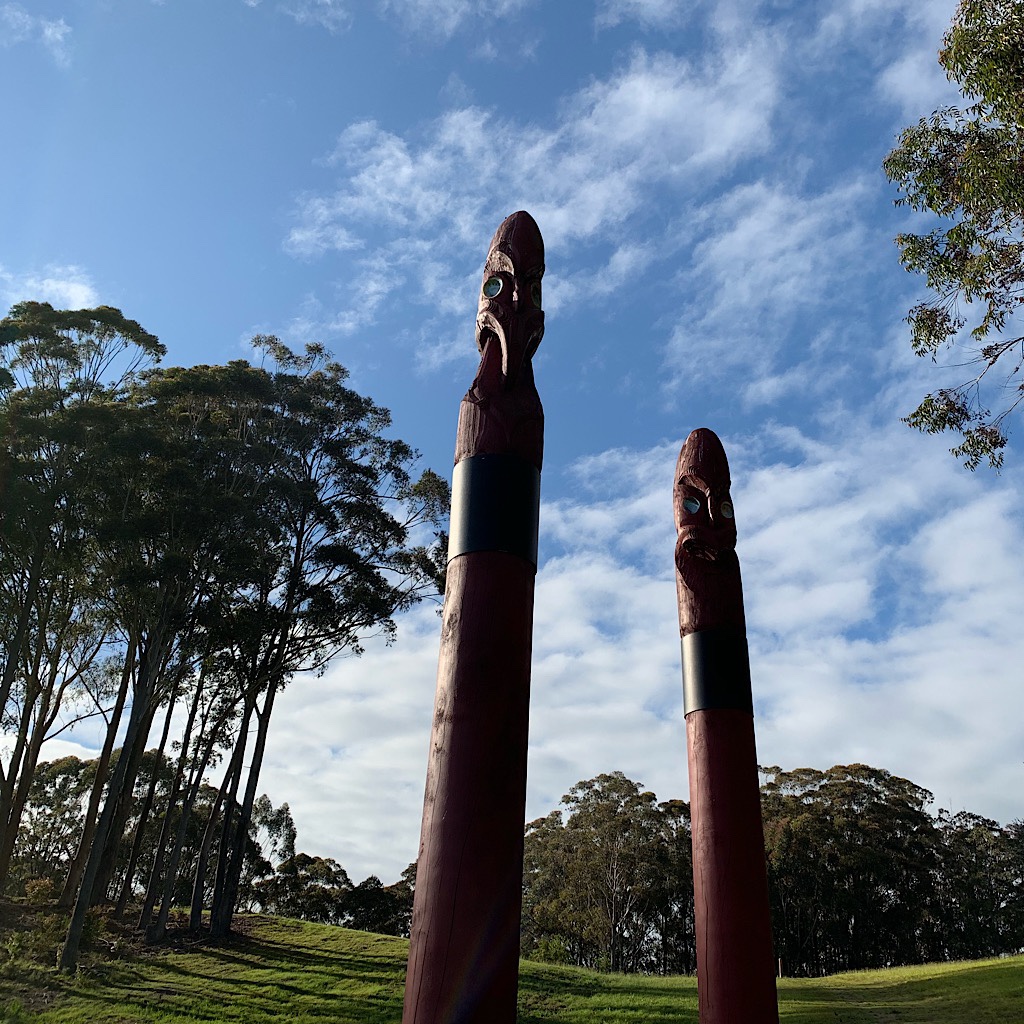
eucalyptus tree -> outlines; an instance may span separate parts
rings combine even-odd
[[[389,412],[346,386],[347,371],[316,344],[297,355],[271,336],[253,339],[269,361],[273,398],[263,437],[273,468],[269,497],[262,509],[274,526],[273,536],[257,566],[260,576],[240,590],[228,607],[230,655],[243,697],[242,722],[255,721],[255,733],[238,816],[221,845],[217,887],[211,912],[211,930],[218,936],[229,931],[238,890],[243,856],[274,702],[282,687],[298,672],[321,673],[339,652],[361,653],[361,639],[369,632],[381,633],[390,641],[395,636],[394,616],[442,585],[444,543],[436,528],[448,505],[447,484],[429,470],[414,481],[410,469],[418,455],[407,443],[383,436],[391,422]],[[241,786],[242,759],[238,757],[234,787]],[[238,731],[239,746],[248,741],[248,728]]]
[[[666,811],[659,807],[653,793],[645,791],[619,771],[577,783],[562,799],[565,821],[558,811],[527,826],[524,883],[524,906],[527,933],[533,946],[549,958],[563,958],[581,965],[626,972],[646,970],[657,963],[657,900],[665,880],[659,860],[664,848]]]
[[[659,837],[653,853],[655,878],[651,900],[653,928],[657,938],[657,971],[663,974],[690,974],[696,972],[696,931],[694,901],[692,837],[689,803],[673,798],[659,804]]]
[[[1024,6],[1017,0],[960,0],[939,54],[939,62],[967,100],[966,109],[943,107],[904,130],[883,166],[901,194],[896,203],[939,217],[939,225],[922,234],[904,233],[896,238],[905,269],[922,275],[933,295],[910,309],[911,345],[917,354],[934,358],[941,348],[952,346],[961,354],[957,364],[976,368],[966,381],[928,393],[905,422],[929,433],[950,431],[962,438],[950,451],[973,470],[985,459],[995,468],[1002,464],[1008,417],[1024,398],[1024,340],[1019,319],[1024,296],[1024,174]],[[987,405],[991,397],[998,403],[991,411]]]
[[[106,899],[149,732],[159,707],[173,704],[178,686],[201,663],[217,666],[210,678],[231,682],[218,706],[224,714],[206,735],[200,770],[174,792],[185,818],[215,745],[231,728],[237,738],[197,862],[194,888],[201,894],[217,815],[223,813],[213,931],[228,930],[246,857],[250,856],[252,811],[274,698],[297,671],[321,671],[339,650],[358,652],[360,638],[369,630],[394,635],[393,615],[441,584],[443,539],[435,527],[447,504],[447,485],[429,471],[415,482],[408,471],[417,454],[406,443],[383,438],[390,414],[345,386],[346,371],[316,345],[299,357],[271,337],[256,340],[273,367],[267,369],[239,360],[224,366],[148,370],[131,381],[106,424],[103,460],[89,480],[95,545],[90,595],[133,656],[128,670],[128,721],[87,857],[60,965],[74,967],[88,906]],[[166,834],[153,861],[163,887],[162,916],[177,884],[178,855],[162,864]],[[245,746],[253,722],[256,730],[251,752]]]
[[[108,783],[108,794],[99,817],[60,961],[64,969],[74,968],[88,907],[105,899],[115,869],[118,846],[130,809],[135,780],[155,713],[170,699],[204,645],[210,619],[224,595],[248,577],[250,557],[262,546],[262,523],[258,498],[261,466],[245,441],[246,419],[223,411],[224,407],[259,406],[261,396],[250,394],[261,378],[237,366],[148,372],[132,387],[116,425],[106,438],[107,461],[96,482],[94,505],[97,511],[96,599],[137,653],[131,680],[130,709],[120,756]]]
[[[252,890],[253,905],[268,913],[327,924],[343,924],[345,900],[353,887],[347,872],[338,862],[331,858],[294,852],[278,864],[274,873],[256,882]]]
[[[96,766],[94,761],[84,761],[72,755],[53,761],[39,763],[33,775],[17,838],[11,869],[11,881],[16,882],[19,889],[29,879],[44,878],[58,886],[74,854],[83,823],[83,805],[91,788]]]
[[[238,695],[219,680],[210,659],[204,659],[194,681],[192,695],[178,747],[178,755],[174,778],[137,926],[153,941],[159,941],[165,929],[178,880],[179,869],[196,802],[204,784],[205,772],[219,757],[219,749],[229,742],[228,731],[233,721]],[[159,901],[160,909],[155,923],[152,916]]]
[[[934,892],[937,832],[926,807],[931,800],[930,792],[884,770],[856,764],[834,766],[826,771],[766,769],[762,795],[776,949],[789,973],[814,975],[837,971],[921,962]]]
[[[928,951],[942,959],[970,959],[1015,953],[1024,943],[1024,923],[1013,907],[1014,894],[1020,900],[1022,862],[1014,847],[1013,830],[979,815],[964,811],[951,815],[941,810],[938,821],[941,843],[938,849],[934,919],[937,943]]]
[[[4,514],[0,524],[0,707],[15,737],[6,765],[0,769],[0,886],[4,878],[42,743],[57,724],[67,695],[102,649],[107,625],[91,597],[88,583],[95,555],[93,484],[117,401],[140,368],[159,359],[164,350],[155,337],[111,307],[82,310],[55,310],[47,303],[25,302],[14,305],[0,324],[0,432],[5,440],[0,456],[0,477],[4,493]]]

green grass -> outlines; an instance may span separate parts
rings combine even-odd
[[[0,944],[0,998],[0,1021],[16,1024],[259,1024],[278,1021],[299,1024],[399,1024],[401,1013],[407,942],[399,939],[281,919],[259,917],[242,920],[246,932],[221,945],[180,945],[153,951],[131,949],[121,960],[94,955],[73,978],[31,964],[8,942]],[[780,1014],[783,1024],[1024,1024],[1024,956],[1009,959],[859,973],[812,980],[783,979],[779,984]],[[523,962],[520,983],[519,1024],[697,1024],[695,979],[604,975],[579,969]]]
[[[900,1024],[1024,1024],[1024,957],[931,965],[838,975],[818,982],[841,997],[848,1005],[857,1007],[864,1021],[891,1021]]]

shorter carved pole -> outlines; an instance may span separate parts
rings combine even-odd
[[[460,408],[453,479],[450,545],[433,726],[427,776],[402,1024],[514,1024],[516,1017],[522,888],[529,694],[544,414],[534,383],[531,359],[544,333],[540,280],[544,270],[542,237],[531,216],[522,210],[505,219],[492,240],[485,265],[477,318],[477,343],[482,356],[477,375]]]
[[[753,707],[739,565],[735,550],[736,532],[727,458],[717,435],[703,427],[691,433],[682,447],[676,469],[673,507],[678,535],[675,557],[688,747],[697,951],[699,1017],[701,1024],[778,1024],[778,1015],[766,866],[753,725]]]

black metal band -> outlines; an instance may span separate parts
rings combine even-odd
[[[695,632],[681,639],[684,700],[684,715],[697,710],[720,709],[734,709],[753,713],[753,707],[747,642],[744,630],[732,626]]]
[[[537,568],[540,491],[540,471],[530,463],[514,455],[489,454],[469,457],[459,462],[453,472],[448,562],[460,555],[476,551],[502,551],[522,557]]]

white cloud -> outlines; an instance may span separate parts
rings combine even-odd
[[[5,46],[27,41],[34,33],[36,25],[36,19],[18,5],[10,4],[4,4],[0,9],[0,38]]]
[[[30,300],[48,302],[56,308],[78,309],[95,307],[100,304],[99,295],[88,273],[82,268],[72,265],[54,265],[37,272],[15,274],[0,266],[0,298],[6,307],[16,302]]]
[[[908,30],[902,52],[894,53],[877,78],[876,93],[882,99],[897,106],[901,120],[914,122],[943,105],[957,104],[962,96],[955,85],[949,81],[937,58],[943,35],[950,25],[956,4],[950,0],[907,7]]]
[[[825,442],[790,427],[771,428],[758,437],[724,438],[732,463],[761,761],[790,768],[862,761],[900,774],[934,791],[941,806],[964,807],[1005,822],[1019,815],[1020,750],[1024,744],[1024,697],[1017,668],[1023,659],[1024,530],[1015,515],[1017,481],[969,476],[929,440],[896,424],[879,428],[866,417],[853,417]],[[545,814],[576,781],[619,768],[664,798],[688,796],[672,555],[671,482],[678,441],[645,450],[603,452],[578,463],[576,496],[543,504],[532,669],[528,818]],[[372,648],[362,659],[340,662],[320,681],[299,679],[280,697],[262,784],[276,802],[288,799],[297,818],[302,846],[337,856],[356,877],[372,872],[392,880],[416,854],[440,625],[431,609],[420,609],[403,622],[394,648]]]
[[[909,121],[915,121],[941,105],[958,102],[959,92],[947,80],[937,61],[937,54],[957,6],[957,0],[929,0],[907,5],[892,4],[887,0],[831,0],[822,7],[821,18],[808,18],[806,7],[798,5],[792,9],[801,23],[791,19],[787,34],[792,41],[794,66],[807,68],[819,76],[824,68],[840,63],[855,67],[858,77],[864,76],[870,93],[865,92],[865,102],[880,102],[896,108],[898,119],[894,129]]]
[[[62,19],[52,20],[31,14],[18,4],[7,3],[0,6],[0,46],[7,47],[21,43],[35,41],[41,44],[60,67],[68,66],[70,62],[69,39],[72,28]]]
[[[507,17],[535,0],[378,0],[376,5],[380,16],[388,22],[397,22],[420,41],[425,38],[448,39],[469,22],[488,22]],[[333,33],[348,29],[353,22],[352,4],[347,0],[286,0],[277,8],[302,24],[321,27]],[[259,6],[260,0],[243,0],[247,7]]]
[[[673,329],[666,350],[666,363],[676,375],[671,385],[713,374],[728,374],[742,389],[743,398],[751,405],[776,400],[793,391],[829,386],[842,365],[834,359],[835,340],[825,333],[799,350],[786,349],[798,366],[778,366],[779,357],[795,322],[811,333],[815,327],[800,320],[807,312],[850,300],[865,288],[868,271],[877,261],[859,209],[874,196],[865,180],[853,179],[817,193],[802,194],[791,186],[762,180],[736,186],[693,214],[695,235],[690,268],[684,273],[680,289],[692,298]],[[816,379],[812,381],[802,365],[815,360]],[[825,357],[817,360],[818,348],[826,349]]]
[[[966,475],[932,441],[895,424],[881,427],[863,414],[822,440],[788,425],[723,440],[731,457],[750,646],[759,760],[789,768],[863,762],[895,772],[933,791],[940,806],[974,811],[1005,822],[1019,816],[1024,705],[1018,667],[1024,659],[1023,528],[1016,513],[1020,480]],[[602,451],[577,463],[575,496],[543,504],[532,665],[528,819],[542,815],[578,780],[618,769],[666,798],[688,796],[674,581],[671,480],[679,439],[648,449]],[[356,879],[373,873],[390,882],[416,856],[441,624],[432,606],[422,606],[402,618],[394,647],[371,641],[363,658],[338,660],[321,679],[300,676],[277,699],[260,786],[275,803],[290,802],[303,850],[337,857]],[[46,748],[45,757],[91,752],[74,744],[78,736]]]
[[[608,258],[608,292],[650,263],[654,253],[649,241],[635,237],[656,189],[704,191],[741,161],[765,150],[777,96],[772,50],[749,47],[707,58],[699,66],[676,56],[635,51],[627,65],[607,79],[590,83],[564,103],[557,123],[549,127],[503,119],[492,111],[470,106],[446,112],[420,138],[400,137],[371,121],[352,124],[342,134],[327,164],[344,172],[338,188],[328,194],[304,196],[285,244],[287,251],[308,256],[355,248],[372,236],[385,239],[361,263],[350,306],[338,319],[361,324],[372,322],[373,310],[365,298],[390,285],[396,267],[406,268],[414,282],[442,282],[443,288],[406,294],[408,302],[462,293],[458,286],[479,269],[466,263],[465,254],[482,252],[481,224],[490,226],[515,209],[528,207],[541,225],[549,252],[581,242],[615,246]],[[387,273],[389,280],[371,286],[375,271]],[[549,296],[558,301],[558,282]]]
[[[333,320],[351,329],[375,322],[374,298],[389,282],[374,280],[375,267],[390,274],[400,265],[415,281],[433,279],[434,269],[414,265],[417,247],[443,263],[447,292],[472,275],[463,254],[481,249],[480,229],[516,208],[528,207],[541,225],[550,253],[583,243],[607,250],[605,272],[582,271],[606,296],[659,261],[671,260],[683,245],[697,241],[693,274],[685,283],[701,292],[702,312],[680,317],[668,347],[668,366],[679,369],[679,352],[690,351],[692,338],[727,371],[745,363],[749,370],[741,399],[748,405],[773,403],[807,386],[826,386],[817,368],[775,365],[775,355],[788,329],[837,283],[837,269],[856,256],[863,242],[861,205],[878,200],[862,178],[801,185],[815,170],[811,161],[786,161],[787,188],[766,180],[738,183],[713,210],[698,205],[705,194],[751,159],[771,152],[779,102],[833,60],[856,61],[879,96],[919,109],[935,80],[913,70],[947,24],[952,0],[937,0],[905,13],[880,0],[850,0],[808,9],[776,4],[741,10],[732,0],[686,9],[686,17],[706,16],[712,42],[699,58],[636,49],[622,67],[563,98],[555,121],[526,123],[478,106],[459,106],[418,131],[399,135],[374,122],[353,123],[340,136],[330,163],[343,173],[336,190],[302,197],[285,248],[296,255],[317,256],[377,245],[377,252],[361,260],[349,304]],[[599,22],[664,22],[682,8],[652,0],[610,0],[596,8]],[[455,0],[434,12],[446,32],[485,9],[471,0]],[[577,281],[552,276],[545,295],[555,311]],[[387,9],[407,20],[427,18],[426,5],[393,1]],[[686,217],[651,217],[656,195],[658,210],[690,204]],[[460,354],[432,345],[430,366]],[[827,329],[814,342],[820,349],[843,343]],[[735,335],[756,322],[760,337],[745,343]],[[510,13],[515,4],[486,8],[495,17]],[[449,323],[436,332],[447,338],[462,337]]]
[[[386,17],[394,16],[413,30],[428,35],[450,37],[464,24],[471,21],[490,21],[507,16],[531,4],[535,0],[379,0],[380,12]]]
[[[627,21],[636,21],[647,27],[658,28],[668,28],[683,24],[691,18],[693,13],[693,3],[681,3],[677,0],[598,0],[595,22],[598,27],[612,27]]]
[[[347,28],[352,20],[346,0],[292,0],[281,5],[280,9],[300,24],[318,26],[335,33]]]

